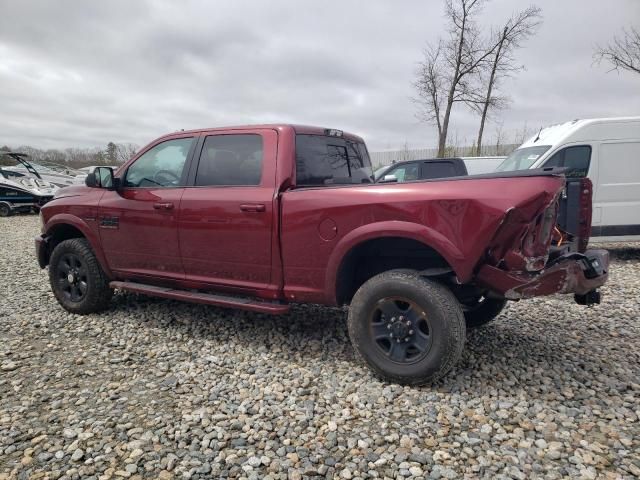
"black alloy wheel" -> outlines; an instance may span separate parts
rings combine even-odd
[[[414,302],[402,297],[390,297],[381,300],[376,304],[370,316],[370,323],[371,333],[377,345],[381,350],[391,361],[402,364],[414,363],[424,358],[432,347],[432,337],[427,314]]]
[[[457,299],[447,287],[435,281],[420,276],[417,271],[403,269],[384,272],[371,278],[360,287],[352,299],[347,320],[350,339],[358,355],[376,374],[385,380],[410,385],[420,385],[437,381],[449,372],[461,356],[464,347],[466,331],[463,312]]]
[[[109,286],[109,280],[102,269],[88,241],[83,238],[74,238],[62,241],[56,245],[51,254],[49,265],[49,277],[52,290],[58,302],[69,312],[79,314],[85,314],[97,312],[107,308],[114,292]]]
[[[60,257],[56,268],[59,287],[66,299],[76,303],[81,301],[87,293],[88,287],[88,273],[85,265],[80,257],[73,253],[66,253]]]

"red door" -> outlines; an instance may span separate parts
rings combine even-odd
[[[184,278],[178,243],[177,217],[184,188],[140,189],[133,188],[119,192],[107,191],[101,200],[98,220],[102,245],[110,268],[115,271],[136,276]]]
[[[100,202],[98,221],[102,245],[110,268],[127,278],[137,277],[183,279],[184,275],[178,240],[178,215],[186,181],[187,159],[192,154],[196,142],[194,136],[185,136],[162,141],[150,147],[128,167],[122,178],[122,188],[117,191],[106,191]]]
[[[275,291],[276,287],[272,285],[272,261],[274,210],[275,169],[277,134],[274,130],[237,130],[206,136],[200,152],[196,152],[196,169],[191,185],[186,188],[182,197],[178,233],[186,280],[207,285],[211,287],[231,287],[250,294],[269,296],[265,291]]]

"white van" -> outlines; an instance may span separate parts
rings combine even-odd
[[[557,166],[570,168],[567,176],[575,177],[588,176],[593,184],[593,209],[591,242],[621,241],[640,241],[640,117],[621,117],[577,120],[545,128],[524,143],[506,158],[496,171],[506,171]]]

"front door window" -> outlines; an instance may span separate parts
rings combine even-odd
[[[194,141],[194,137],[169,140],[153,147],[136,160],[129,168],[126,174],[124,186],[136,188],[168,188],[183,185],[184,167],[190,150]]]
[[[398,182],[403,182],[415,180],[419,180],[420,175],[419,172],[419,164],[415,163],[403,165],[387,173],[386,175],[393,175],[397,178]]]

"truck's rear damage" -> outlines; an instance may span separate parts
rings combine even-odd
[[[599,303],[599,296],[593,293],[607,281],[609,259],[607,250],[588,250],[584,254],[578,253],[563,254],[548,262],[540,272],[509,272],[490,265],[483,265],[477,275],[478,282],[488,287],[493,292],[509,300],[516,300],[561,293],[561,294],[574,293],[579,304]]]
[[[586,250],[590,231],[592,186],[588,178],[575,179],[569,180],[563,190],[552,196],[544,192],[523,206],[509,210],[489,248],[486,256],[476,275],[476,282],[495,296],[511,300],[517,300],[560,293],[564,294],[573,293],[577,303],[584,305],[600,303],[600,294],[597,289],[607,281],[609,258],[607,250]]]

